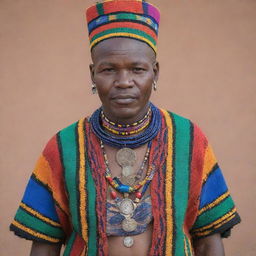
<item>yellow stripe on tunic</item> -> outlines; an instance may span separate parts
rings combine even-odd
[[[185,256],[188,256],[187,244],[185,236],[184,237],[184,244],[185,252]]]
[[[173,127],[171,118],[167,111],[161,109],[165,117],[165,120],[167,124],[168,130],[168,153],[166,163],[167,163],[166,170],[166,187],[165,191],[166,203],[166,219],[167,223],[166,228],[167,229],[166,234],[166,255],[172,255],[173,243],[173,223],[172,194],[173,186],[172,188],[173,160]]]
[[[26,232],[34,236],[35,237],[36,237],[46,240],[50,242],[54,242],[55,243],[60,242],[60,239],[56,239],[40,233],[33,230],[29,228],[24,226],[18,222],[14,220],[12,223],[13,225]]]
[[[225,193],[218,198],[216,200],[202,208],[202,209],[199,210],[198,215],[200,215],[207,210],[212,208],[217,205],[226,198],[230,195],[230,192],[227,192]]]
[[[196,229],[194,230],[196,233],[210,228],[217,225],[222,222],[224,222],[222,221],[228,222],[224,220],[229,218],[233,219],[230,217],[234,217],[236,215],[232,216],[236,211],[236,208],[235,208],[223,216],[212,223],[208,225],[201,228]]]
[[[229,218],[224,221],[222,221],[218,226],[217,224],[214,228],[216,229],[219,228],[219,227],[233,219],[236,215],[231,215]],[[212,232],[212,230],[207,230],[209,231],[200,232],[196,233],[196,235],[205,236]]]
[[[40,219],[47,223],[57,227],[61,227],[62,226],[58,223],[44,216],[38,212],[29,207],[23,203],[21,203],[20,206],[28,212]]]
[[[217,162],[216,158],[210,145],[208,144],[207,148],[206,148],[204,160],[203,175],[203,181],[205,181],[209,173],[213,168]]]
[[[36,166],[33,172],[33,173],[38,180],[43,184],[49,187],[53,193],[52,194],[52,195],[54,199],[58,204],[62,211],[63,210],[68,216],[69,214],[69,210],[67,205],[63,203],[61,196],[59,193],[54,193],[53,188],[52,190],[51,180],[52,170],[49,163],[45,157],[44,155],[41,155],[36,164]]]
[[[86,244],[88,243],[88,233],[87,235],[88,228],[86,212],[86,200],[87,202],[85,187],[85,150],[84,123],[84,119],[80,119],[78,123],[78,131],[79,151],[80,164],[79,167],[79,183],[80,203],[80,209],[79,207],[81,219],[80,221],[81,223],[81,228],[82,236]]]

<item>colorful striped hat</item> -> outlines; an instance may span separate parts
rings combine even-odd
[[[101,41],[111,38],[119,37],[132,38],[146,43],[156,52],[156,46],[158,31],[160,16],[159,10],[151,4],[141,0],[105,0],[105,1],[97,3],[87,9],[86,14],[91,50]]]

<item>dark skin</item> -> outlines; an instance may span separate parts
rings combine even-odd
[[[133,123],[141,118],[146,114],[152,90],[153,81],[158,81],[159,67],[155,54],[151,48],[144,43],[132,39],[118,38],[114,39],[109,39],[102,42],[95,47],[92,52],[92,58],[93,64],[90,65],[91,76],[92,80],[96,85],[99,97],[101,101],[105,115],[112,121],[125,124]],[[108,242],[110,256],[140,256],[147,255],[150,247],[152,235],[152,223],[145,232],[134,237],[136,243],[130,248],[124,247],[122,243],[122,237],[109,237]],[[224,256],[224,252],[222,240],[219,234],[215,234],[192,242],[196,256]],[[30,256],[60,256],[61,245],[33,242]],[[109,161],[111,171],[113,176],[120,176],[121,172],[120,168],[117,164],[114,157],[117,149],[105,146]],[[135,150],[138,158],[136,169],[138,169],[143,159],[147,147],[143,146]]]
[[[99,97],[102,103],[104,112],[109,119],[115,122],[124,123],[132,123],[143,117],[147,111],[149,100],[151,94],[153,81],[158,81],[159,66],[152,49],[143,43],[133,40],[123,38],[125,39],[110,39],[101,43],[93,49],[92,56],[93,64],[90,65],[91,76],[92,80],[96,85]]]

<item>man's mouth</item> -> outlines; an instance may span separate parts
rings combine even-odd
[[[113,96],[112,99],[115,102],[119,104],[129,104],[133,102],[136,98],[134,95],[115,95],[117,96]]]

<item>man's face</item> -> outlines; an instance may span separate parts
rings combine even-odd
[[[152,49],[144,43],[132,39],[120,38],[106,40],[98,44],[92,51],[92,57],[93,63],[90,67],[92,80],[96,85],[99,96],[102,103],[104,114],[113,121],[123,123],[128,123],[136,121],[141,118],[147,112],[148,104],[152,89],[152,84],[154,80],[156,81],[158,77],[158,64],[155,59],[155,55]]]

